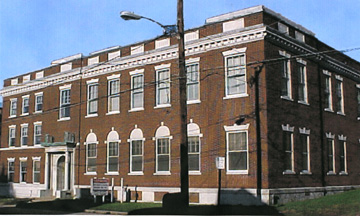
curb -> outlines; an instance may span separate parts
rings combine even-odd
[[[90,213],[103,214],[119,215],[128,215],[128,212],[122,212],[114,211],[100,210],[96,210],[86,209],[84,212]]]

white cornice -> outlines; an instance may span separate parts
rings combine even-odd
[[[38,80],[34,80],[22,85],[10,86],[4,88],[0,91],[0,95],[4,97],[19,94],[44,88],[51,85],[56,85],[80,79],[81,74],[83,78],[90,78],[105,74],[112,73],[123,70],[130,69],[150,64],[161,63],[161,62],[178,58],[178,50],[177,45],[172,45],[166,49],[146,51],[144,55],[128,56],[111,61],[106,64],[102,63],[98,66],[86,66],[81,69],[77,68],[67,72],[58,73]],[[262,25],[258,25],[234,31],[213,35],[186,43],[185,56],[191,56],[209,51],[251,42],[264,39],[266,32],[266,28]]]

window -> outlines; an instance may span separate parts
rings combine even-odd
[[[37,145],[41,144],[42,132],[42,123],[40,122],[35,122],[34,125],[34,144]]]
[[[143,174],[143,154],[144,156],[143,150],[143,146],[145,138],[143,138],[143,135],[142,130],[137,128],[137,125],[134,130],[131,132],[129,141],[130,145],[130,173],[134,173]]]
[[[307,83],[306,65],[306,64],[307,63],[300,59],[298,59],[298,101],[301,103],[307,104],[308,102]]]
[[[302,129],[300,128],[300,138],[301,154],[301,174],[309,174],[310,172],[310,147],[309,138],[310,130]]]
[[[43,95],[42,93],[38,93],[36,94],[35,95],[35,112],[41,112],[43,108]]]
[[[23,96],[22,99],[23,100],[22,103],[22,115],[25,115],[29,113],[29,96],[27,95],[28,96]]]
[[[202,137],[202,134],[200,133],[200,129],[198,125],[194,123],[192,119],[190,119],[190,123],[187,125],[188,141],[188,163],[190,175],[192,173],[199,173],[200,171],[200,165],[201,157],[200,159],[201,146],[200,137]]]
[[[21,161],[20,162],[20,183],[23,182],[25,182],[26,184],[27,176],[27,161],[25,160]]]
[[[239,94],[246,93],[246,77],[245,60],[245,54],[241,54],[243,55],[231,56],[227,57],[226,60],[226,91],[226,95],[235,95]]]
[[[66,118],[70,118],[70,89],[65,89],[60,91],[60,111],[59,118],[62,119]]]
[[[85,144],[86,146],[86,173],[92,174],[96,174],[96,168],[97,150],[97,143],[98,145],[97,136],[91,131],[87,136]]]
[[[27,146],[28,144],[28,124],[25,124],[21,125],[21,146]]]
[[[227,148],[226,155],[226,165],[228,174],[247,174],[248,172],[248,131],[249,124],[245,125],[225,126],[226,136],[226,150]]]
[[[108,80],[108,113],[120,112],[120,80],[118,79]]]
[[[145,70],[137,70],[130,73],[131,77],[131,110],[140,109],[142,109],[144,105],[143,106],[144,88],[144,78],[143,71]]]
[[[11,99],[10,102],[10,117],[15,117],[17,114],[17,99]]]
[[[96,84],[91,84],[89,85],[88,86],[88,96],[87,109],[87,113],[88,115],[95,114],[97,113],[98,107],[98,85]]]
[[[323,72],[326,74],[325,79],[325,88],[324,92],[325,106],[325,110],[330,111],[334,110],[333,109],[332,104],[332,91],[331,78],[331,74],[330,74],[326,71]]]
[[[360,119],[360,84],[357,89],[357,104],[358,102],[357,109],[357,116],[359,121]]]
[[[9,126],[9,140],[8,144],[9,142],[9,147],[15,147],[15,141],[16,131],[16,127],[14,124],[13,126]]]
[[[284,173],[282,174],[293,174],[295,173],[294,166],[294,148],[293,135],[294,127],[290,127],[289,125],[282,125],[283,132],[282,143],[283,141],[284,155]]]
[[[278,30],[282,33],[289,34],[289,27],[284,24],[279,22],[278,25]]]
[[[34,160],[33,161],[33,183],[40,183],[40,160],[38,159]]]
[[[328,174],[334,174],[335,172],[335,159],[334,155],[335,151],[334,140],[334,135],[331,135],[331,132],[330,134],[326,134],[327,136],[327,144],[328,162]]]
[[[197,101],[200,99],[199,96],[199,64],[197,63],[195,64],[190,64],[186,66],[187,74],[187,100],[190,101]]]
[[[107,161],[107,173],[118,173],[119,165],[119,143],[120,141],[118,133],[112,128],[112,131],[108,134],[107,139],[107,156],[108,154]]]
[[[170,103],[170,70],[168,69],[164,69],[156,71],[157,78],[156,91],[156,106],[167,105],[171,104]]]
[[[346,149],[346,136],[345,138],[342,134],[340,137],[339,135],[339,147],[340,163],[340,171],[339,169],[340,174],[347,174],[347,168]]]
[[[342,79],[343,78],[337,77],[335,85],[336,91],[336,98],[337,96],[336,105],[336,110],[338,114],[344,114],[344,109],[343,92],[343,86]]]
[[[292,99],[291,79],[290,61],[289,59],[291,56],[285,52],[284,51],[280,51],[280,55],[284,56],[285,60],[281,63],[281,74],[282,72],[281,81],[281,97],[287,99]]]
[[[303,33],[296,31],[295,32],[295,38],[300,41],[303,42],[305,42],[305,35]]]
[[[155,135],[156,145],[156,173],[161,174],[170,174],[170,166],[171,162],[170,157],[170,141],[171,137],[170,135],[170,131],[168,127],[161,125],[157,130]]]
[[[15,159],[13,158],[8,158],[8,181],[10,182],[14,182],[15,165]]]

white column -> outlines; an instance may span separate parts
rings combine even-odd
[[[69,190],[69,181],[70,177],[69,168],[70,160],[69,153],[67,150],[65,153],[65,176],[64,174],[65,180],[64,178],[65,182],[65,190]]]
[[[50,161],[49,157],[49,153],[45,153],[45,176],[44,174],[45,182],[45,188],[47,189],[51,188],[49,186],[49,175],[50,175],[49,171]]]

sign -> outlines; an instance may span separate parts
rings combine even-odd
[[[216,160],[216,165],[217,169],[225,169],[225,157],[217,157]]]
[[[92,179],[91,190],[91,194],[95,196],[104,196],[108,195],[109,180],[107,179]]]

